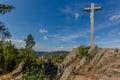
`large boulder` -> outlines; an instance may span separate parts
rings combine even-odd
[[[94,45],[95,46],[91,46],[88,51],[88,54],[92,57],[96,56],[95,55],[98,51],[98,47]],[[84,66],[85,64],[89,63],[90,59],[87,57],[83,57],[80,62],[80,66]]]
[[[68,66],[64,71],[60,79],[58,80],[67,80],[68,78],[72,72],[74,68],[73,66]]]
[[[72,64],[72,60],[73,62],[77,57],[78,52],[78,48],[74,48],[68,55],[69,56],[66,56],[64,60],[58,67],[58,73],[64,72],[63,71],[71,62]]]
[[[66,77],[65,79],[70,75],[68,73],[71,73],[71,70],[73,69],[72,67],[69,67],[70,64],[77,58],[77,54],[78,54],[78,48],[74,48],[65,58],[64,61],[58,66],[58,71],[57,71],[57,74],[59,79],[61,77],[61,80],[65,77]],[[70,72],[68,71],[67,70],[69,70],[69,68],[70,68]],[[66,70],[68,72],[67,74],[66,74]],[[62,74],[66,74],[66,75],[62,75]],[[72,69],[71,68],[72,68]],[[67,76],[66,75],[67,75]],[[62,76],[62,77],[61,77]]]
[[[80,62],[81,63],[79,63],[81,67],[82,65],[82,67],[86,64],[87,64],[89,60],[88,59],[87,57],[83,57]]]
[[[107,49],[107,51],[106,51],[98,62],[96,66],[96,68],[100,68],[107,64],[109,62],[114,58],[118,56],[117,55],[116,49]]]
[[[88,51],[88,55],[89,53],[93,58],[95,56],[98,51],[98,47],[95,45],[93,45],[93,47],[92,45]]]
[[[93,58],[90,63],[90,64],[94,65],[95,64],[100,60],[104,53],[105,53],[106,49],[99,49],[99,50]]]

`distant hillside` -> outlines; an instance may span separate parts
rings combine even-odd
[[[39,51],[34,51],[35,55],[38,56],[43,56],[48,55],[61,54],[68,54],[70,52],[68,51],[53,51],[49,52]]]

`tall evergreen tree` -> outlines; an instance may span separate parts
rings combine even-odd
[[[26,45],[25,46],[26,49],[32,49],[32,48],[35,44],[35,42],[33,36],[30,34],[28,34],[27,38],[25,40]]]
[[[11,36],[10,31],[9,33],[8,28],[5,27],[4,22],[3,24],[0,20],[0,36],[1,40],[4,40],[6,38],[10,38]]]
[[[11,35],[9,31],[8,32],[8,28],[5,27],[4,22],[3,24],[0,20],[0,38],[2,41],[6,38],[12,37],[11,36]],[[11,5],[1,4],[0,5],[0,14],[4,14],[11,11],[11,10],[15,8]]]

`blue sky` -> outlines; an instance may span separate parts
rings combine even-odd
[[[25,37],[30,33],[32,34],[36,42],[36,44],[34,48],[36,50],[43,51],[47,51],[66,50],[70,50],[75,47],[81,45],[90,45],[90,26],[89,13],[85,12],[83,9],[90,6],[90,3],[95,3],[95,6],[101,6],[103,10],[97,11],[95,13],[95,44],[99,46],[100,47],[111,47],[120,48],[120,4],[119,6],[120,0],[71,0],[0,0],[0,3],[8,4],[12,5],[16,8],[10,12],[4,15],[0,15],[0,21],[4,22],[6,26],[7,27],[8,27],[12,35],[11,41],[19,48],[24,47],[25,43],[24,42]]]

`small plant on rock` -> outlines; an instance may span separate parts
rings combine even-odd
[[[82,45],[79,47],[78,48],[78,57],[81,58],[86,57],[90,58],[91,56],[92,55],[88,54],[88,49],[90,48]]]

